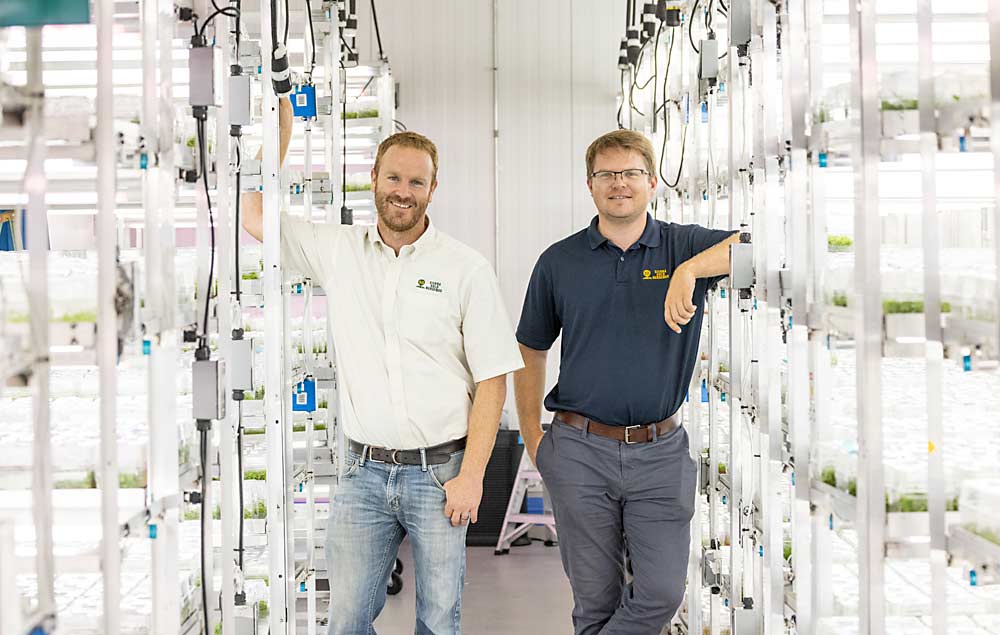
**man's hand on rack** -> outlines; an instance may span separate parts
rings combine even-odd
[[[482,478],[477,478],[473,475],[461,473],[459,475],[443,484],[447,499],[444,513],[446,517],[450,518],[452,526],[458,526],[467,522],[476,523],[478,519],[478,510],[483,494]]]
[[[677,333],[681,333],[681,326],[688,324],[695,314],[697,309],[693,301],[696,279],[695,275],[682,263],[673,273],[670,279],[669,286],[664,303],[664,320],[671,329]]]

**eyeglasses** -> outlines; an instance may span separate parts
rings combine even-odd
[[[640,169],[628,169],[619,171],[611,171],[605,170],[593,172],[591,178],[600,183],[610,184],[614,181],[616,176],[621,175],[624,181],[636,181],[641,179],[649,174],[646,170]]]

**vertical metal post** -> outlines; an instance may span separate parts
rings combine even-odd
[[[809,282],[808,255],[807,182],[809,174],[805,129],[805,112],[807,96],[807,80],[803,59],[807,52],[804,47],[805,23],[803,3],[783,4],[781,17],[785,139],[789,150],[784,154],[786,163],[786,204],[788,259],[792,285],[791,293],[792,305],[789,352],[788,395],[794,461],[792,514],[792,548],[795,573],[794,583],[797,632],[801,635],[813,634],[812,603],[810,492],[811,466],[810,438],[811,434],[808,340],[809,335],[807,290]]]
[[[215,268],[218,291],[216,298],[216,312],[218,320],[218,345],[222,359],[231,361],[233,318],[239,310],[232,293],[235,271],[235,251],[238,247],[235,232],[235,198],[241,194],[230,189],[233,185],[231,156],[233,139],[230,135],[229,112],[229,79],[222,84],[222,107],[215,109],[216,123],[216,198],[215,216],[217,253]],[[222,635],[235,635],[235,582],[238,570],[236,533],[238,529],[238,514],[242,515],[243,510],[238,508],[238,498],[235,494],[243,475],[237,474],[235,432],[239,424],[238,402],[231,401],[233,369],[226,365],[224,382],[227,402],[226,417],[218,421],[219,439],[218,447],[221,539],[221,556],[218,561],[221,569],[221,589],[219,599],[221,613]],[[214,21],[216,41],[220,47],[221,69],[229,69],[231,48],[229,18],[219,15]]]
[[[98,326],[97,357],[100,381],[100,457],[102,524],[101,559],[104,597],[103,633],[115,635],[120,631],[120,615],[121,593],[120,530],[118,522],[118,474],[116,420],[116,388],[118,348],[117,317],[115,306],[117,246],[117,233],[115,209],[116,175],[115,133],[113,127],[112,31],[113,0],[99,0],[95,3],[97,34],[97,116],[96,139],[98,212],[97,217],[98,277]]]
[[[36,544],[36,571],[38,583],[38,611],[55,615],[52,522],[52,492],[53,486],[49,396],[50,388],[48,270],[48,231],[45,195],[47,184],[44,166],[46,151],[44,124],[42,64],[42,28],[26,28],[27,68],[27,88],[31,97],[28,156],[23,189],[28,195],[27,218],[27,236],[31,276],[28,296],[30,311],[32,349],[34,360],[32,375],[32,407],[34,432],[33,453],[32,507]]]
[[[294,531],[294,504],[293,481],[294,472],[293,433],[294,416],[291,396],[294,385],[291,381],[292,377],[291,305],[291,286],[287,281],[282,284],[281,311],[283,367],[282,380],[278,387],[283,419],[281,447],[283,455],[282,488],[283,537],[287,556],[285,572],[286,600],[285,608],[286,618],[285,632],[289,635],[294,635],[296,626],[296,600],[297,593],[296,582],[297,564],[295,558]]]
[[[761,346],[761,420],[767,435],[761,451],[766,451],[766,472],[762,483],[765,568],[765,591],[763,607],[767,635],[779,635],[785,633],[784,616],[783,500],[781,496],[784,466],[784,435],[782,421],[781,386],[781,363],[784,355],[781,328],[782,291],[780,281],[780,263],[775,255],[780,253],[781,235],[781,220],[773,208],[778,196],[778,133],[776,109],[770,106],[777,74],[776,44],[777,38],[777,17],[773,3],[762,1],[756,3],[754,35],[752,43],[752,68],[761,70],[754,73],[755,97],[755,128],[762,132],[755,138],[754,155],[754,208],[763,214],[762,232],[757,232],[754,241],[762,266],[758,271],[763,271],[763,304],[758,298],[758,312],[765,317],[761,329],[766,334]]]
[[[854,77],[855,110],[858,120],[854,168],[855,172],[855,288],[859,297],[849,303],[860,308],[855,334],[857,357],[857,400],[859,447],[857,481],[857,519],[859,566],[859,614],[861,635],[877,635],[885,632],[884,582],[884,543],[885,529],[884,476],[882,464],[881,399],[881,359],[882,319],[880,269],[880,248],[881,234],[878,201],[878,175],[881,135],[879,122],[878,73],[875,49],[875,2],[870,0],[849,3],[852,47],[859,66]]]
[[[172,80],[173,54],[172,39],[176,20],[172,0],[145,0],[142,11],[144,84],[142,125],[147,146],[147,169],[145,199],[145,217],[148,238],[145,242],[147,329],[146,336],[150,343],[148,384],[149,460],[148,477],[151,501],[163,500],[179,493],[178,436],[176,390],[178,352],[174,250],[175,241],[174,208],[176,193],[173,152],[175,111]],[[177,555],[179,548],[179,508],[169,508],[161,516],[150,520],[150,536],[152,544],[152,611],[151,631],[155,633],[174,633],[180,630],[180,594]],[[159,44],[158,63],[156,48]]]
[[[944,635],[947,631],[947,545],[945,515],[946,507],[943,456],[943,337],[941,321],[940,246],[940,226],[937,209],[935,174],[935,158],[937,147],[932,29],[932,12],[930,0],[918,0],[918,72],[919,80],[918,99],[920,123],[923,215],[924,300],[927,374],[928,469],[928,506],[930,525],[930,543],[932,627],[933,635]]]
[[[18,567],[15,552],[14,521],[0,518],[0,635],[22,635],[22,612],[20,595],[17,587],[16,580]]]
[[[988,2],[988,15],[990,26],[990,78],[991,100],[991,146],[993,154],[994,164],[995,198],[994,209],[994,232],[993,241],[997,266],[1000,267],[1000,5],[996,2]],[[998,275],[996,293],[997,310],[1000,311],[1000,277]],[[997,323],[998,330],[997,335],[998,346],[1000,346],[1000,319]]]
[[[263,63],[262,84],[263,141],[261,170],[263,190],[264,243],[263,248],[264,271],[263,290],[264,294],[265,412],[267,455],[267,539],[270,577],[269,630],[272,635],[286,635],[288,631],[289,554],[285,525],[286,484],[284,395],[287,391],[285,383],[282,308],[282,294],[283,280],[280,265],[280,206],[278,97],[272,91],[270,63]],[[270,0],[260,0],[262,56],[269,60],[272,47]]]
[[[315,411],[308,413],[306,424],[306,518],[306,557],[305,561],[306,573],[307,635],[316,635],[316,587],[315,564],[315,502],[314,437]],[[303,346],[305,370],[307,377],[313,377],[313,336],[312,309],[313,287],[312,282],[307,280],[303,286],[304,300],[303,325]],[[306,174],[311,172],[310,157],[306,157]]]

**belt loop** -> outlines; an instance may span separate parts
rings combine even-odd
[[[362,449],[359,465],[361,467],[363,467],[366,461],[366,455],[370,454],[370,446],[364,445]]]
[[[652,430],[652,442],[656,442],[658,438],[658,424],[655,423],[650,425],[650,427]]]
[[[589,435],[589,428],[590,422],[589,418],[584,418],[581,434],[582,437],[585,438]]]
[[[421,468],[424,473],[428,471],[427,461],[426,448],[420,448],[421,464]]]

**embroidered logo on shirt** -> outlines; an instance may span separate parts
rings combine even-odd
[[[436,281],[430,281],[422,278],[417,281],[417,288],[429,291],[438,293],[442,293],[443,291],[441,283]]]
[[[654,270],[645,269],[643,272],[643,280],[661,280],[668,279],[669,275],[666,269],[658,269]]]

